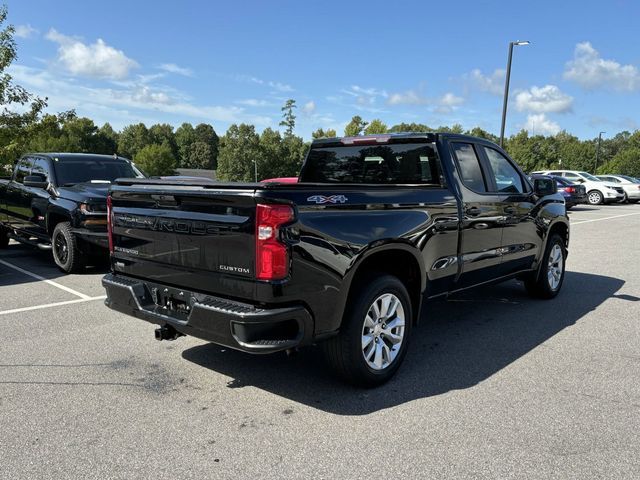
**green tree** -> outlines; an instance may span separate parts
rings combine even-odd
[[[403,132],[432,132],[433,129],[424,124],[412,123],[401,123],[391,127],[388,132],[392,133]]]
[[[140,123],[125,126],[119,135],[118,153],[128,158],[135,158],[138,152],[142,150],[145,147],[152,144],[153,140],[151,135],[144,123]],[[169,145],[168,149],[172,149]]]
[[[177,160],[178,156],[178,148],[173,127],[170,125],[165,123],[163,124],[154,124],[148,129],[149,141],[155,144],[167,144],[171,148],[172,154]]]
[[[321,128],[318,128],[317,130],[312,133],[312,138],[316,139],[323,138],[333,138],[337,136],[336,131],[333,129],[327,129],[326,131]]]
[[[212,156],[210,144],[200,141],[194,141],[189,147],[188,157],[182,164],[183,168],[202,169],[211,169],[211,164]]]
[[[187,168],[187,164],[189,163],[190,149],[191,145],[196,141],[196,137],[194,127],[189,123],[186,122],[176,129],[175,136],[176,142],[178,149],[178,162],[180,167]]]
[[[491,141],[495,143],[499,142],[499,138],[496,136],[479,127],[476,127],[472,129],[467,131],[466,134],[476,137],[483,138]]]
[[[118,140],[119,136],[117,132],[113,129],[111,125],[107,122],[99,129],[97,142],[99,146],[96,153],[112,154],[117,153],[118,147]]]
[[[356,115],[352,117],[352,119],[346,126],[344,132],[345,136],[357,136],[361,134],[364,130],[368,124],[368,123],[364,121],[361,117]]]
[[[388,132],[388,128],[386,124],[385,124],[379,119],[373,119],[369,124],[363,132],[368,135],[373,134],[384,134]]]
[[[226,133],[221,139],[218,160],[217,176],[222,180],[227,181],[254,181],[254,161],[258,161],[261,153],[260,148],[260,139],[253,125],[241,124],[234,124],[229,127]],[[258,175],[262,175],[260,171]]]
[[[196,142],[200,142],[206,144],[208,148],[208,156],[203,168],[210,169],[217,169],[217,160],[219,145],[219,138],[213,127],[209,124],[201,123],[196,126],[194,130],[195,140]],[[201,146],[197,149],[202,153],[204,152],[204,148]],[[194,154],[191,151],[190,156]]]
[[[640,178],[640,147],[631,146],[618,152],[612,160],[598,168],[598,173],[603,174],[612,173],[616,173]]]
[[[148,175],[153,176],[160,176],[173,175],[177,165],[170,146],[166,143],[160,145],[156,144],[150,144],[145,146],[140,149],[134,158],[134,163]]]
[[[26,144],[42,111],[46,106],[46,99],[41,99],[31,94],[21,86],[14,83],[11,75],[5,72],[17,57],[17,46],[14,38],[15,28],[9,24],[4,27],[7,17],[7,7],[3,5],[0,9],[0,104],[1,108],[0,113],[0,169],[7,170],[2,165],[6,165],[10,169],[13,163],[25,150]]]
[[[294,113],[294,108],[297,108],[295,99],[288,99],[285,103],[283,107],[281,108],[283,120],[278,124],[285,127],[285,135],[292,135],[295,127],[295,123],[296,117]]]

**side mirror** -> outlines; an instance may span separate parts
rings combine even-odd
[[[551,178],[538,178],[534,180],[534,190],[535,194],[541,197],[554,194],[556,193],[558,189],[556,180]]]
[[[49,186],[49,182],[45,180],[42,176],[35,175],[25,176],[23,183],[25,186],[29,187],[45,189]]]

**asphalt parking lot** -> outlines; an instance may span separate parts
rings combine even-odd
[[[250,356],[190,338],[160,343],[153,339],[154,326],[111,311],[104,306],[100,280],[105,270],[93,269],[82,275],[63,276],[47,255],[13,243],[0,256],[0,478],[418,478],[640,478],[640,204],[597,207],[580,206],[571,212],[572,234],[564,291],[553,301],[532,301],[516,281],[484,288],[428,304],[402,369],[389,384],[374,390],[359,390],[338,383],[326,369],[316,348],[305,349],[296,355]]]

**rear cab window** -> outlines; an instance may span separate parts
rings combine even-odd
[[[398,184],[421,184],[441,187],[443,183],[439,161],[434,144],[412,142],[368,145],[322,146],[313,147],[310,151],[300,175],[300,182],[315,183]]]

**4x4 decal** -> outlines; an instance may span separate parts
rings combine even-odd
[[[349,199],[344,195],[332,195],[328,196],[320,195],[314,195],[307,198],[307,202],[314,202],[317,204],[324,204],[329,203],[333,204],[340,203],[344,203]]]

